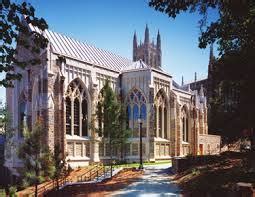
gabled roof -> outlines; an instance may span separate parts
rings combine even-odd
[[[139,61],[134,62],[130,65],[126,67],[123,67],[122,70],[123,72],[128,71],[139,70],[143,69],[142,70],[146,69],[150,69],[151,67],[146,64],[146,63],[141,60],[137,60]]]
[[[51,45],[53,52],[61,55],[74,58],[87,63],[107,68],[108,69],[120,72],[123,68],[130,66],[132,63],[132,61],[128,59],[107,51],[102,49],[97,48],[93,46],[66,36],[49,30],[44,30],[43,34],[49,41]],[[38,28],[31,25],[29,25],[32,31],[41,32]]]

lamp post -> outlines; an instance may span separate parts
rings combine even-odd
[[[138,119],[139,127],[140,141],[140,162],[139,169],[143,169],[143,165],[142,154],[142,121],[141,117],[139,118]]]

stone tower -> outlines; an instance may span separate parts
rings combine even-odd
[[[161,69],[161,39],[159,31],[158,30],[157,38],[157,42],[158,43],[154,44],[154,41],[150,42],[149,33],[149,29],[147,25],[146,24],[145,32],[144,43],[140,43],[139,46],[137,42],[137,37],[136,32],[134,33],[133,42],[133,61],[137,61],[141,59],[142,60],[147,64],[152,67],[157,69]]]

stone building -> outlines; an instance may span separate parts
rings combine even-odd
[[[72,167],[87,165],[91,162],[99,162],[109,159],[109,147],[107,143],[102,143],[102,139],[89,125],[96,110],[99,94],[107,78],[110,80],[111,87],[123,98],[122,102],[126,105],[128,114],[128,126],[132,130],[132,134],[125,149],[125,160],[132,162],[139,160],[139,137],[138,118],[142,117],[143,149],[143,160],[150,161],[169,159],[175,156],[184,156],[188,154],[213,154],[219,152],[220,140],[219,136],[208,135],[206,98],[203,93],[203,88],[199,91],[192,91],[184,88],[175,83],[171,75],[165,72],[161,66],[160,34],[156,47],[150,43],[148,26],[145,32],[145,44],[138,46],[134,35],[134,61],[124,58],[112,53],[95,47],[58,33],[47,30],[41,33],[49,40],[48,48],[40,52],[42,63],[36,66],[29,66],[24,70],[20,70],[23,76],[21,81],[14,81],[15,88],[7,89],[7,101],[8,109],[12,116],[12,124],[15,134],[11,140],[16,143],[6,151],[6,160],[5,165],[13,171],[22,165],[16,154],[17,148],[23,137],[21,124],[31,127],[39,116],[43,119],[46,130],[46,142],[53,151],[55,144],[59,144],[64,153],[68,153],[68,161]],[[28,56],[27,52],[22,53],[21,48],[20,57]],[[31,32],[39,30],[30,25]],[[121,157],[116,151],[116,159]]]

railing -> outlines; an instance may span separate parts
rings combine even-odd
[[[43,194],[47,193],[49,191],[57,188],[57,182],[56,180],[52,180],[50,181],[45,184],[38,187],[38,196],[43,196]],[[60,187],[66,184],[66,183],[70,183],[71,181],[71,180],[65,177],[64,177],[58,180],[58,186]],[[29,194],[32,194],[34,193],[34,191],[31,193]]]
[[[97,181],[100,177],[104,176],[105,179],[107,175],[107,173],[111,172],[111,167],[107,166],[96,166],[87,172],[77,177],[77,182],[84,182],[91,181],[96,179]],[[112,169],[113,171],[113,166]]]
[[[106,178],[107,176],[107,174],[111,173],[111,168],[110,166],[106,166],[100,165],[99,166],[95,166],[93,167],[89,170],[81,175],[77,176],[77,182],[85,182],[95,180],[99,180],[100,177]],[[57,188],[57,182],[56,180],[52,180],[38,187],[38,196],[42,196],[49,191]],[[58,180],[58,186],[60,187],[68,183],[72,182],[73,181],[67,178],[68,177],[64,177]],[[28,194],[30,194],[30,195],[34,193],[34,191]],[[114,166],[112,166],[112,171],[113,169],[114,171]]]

